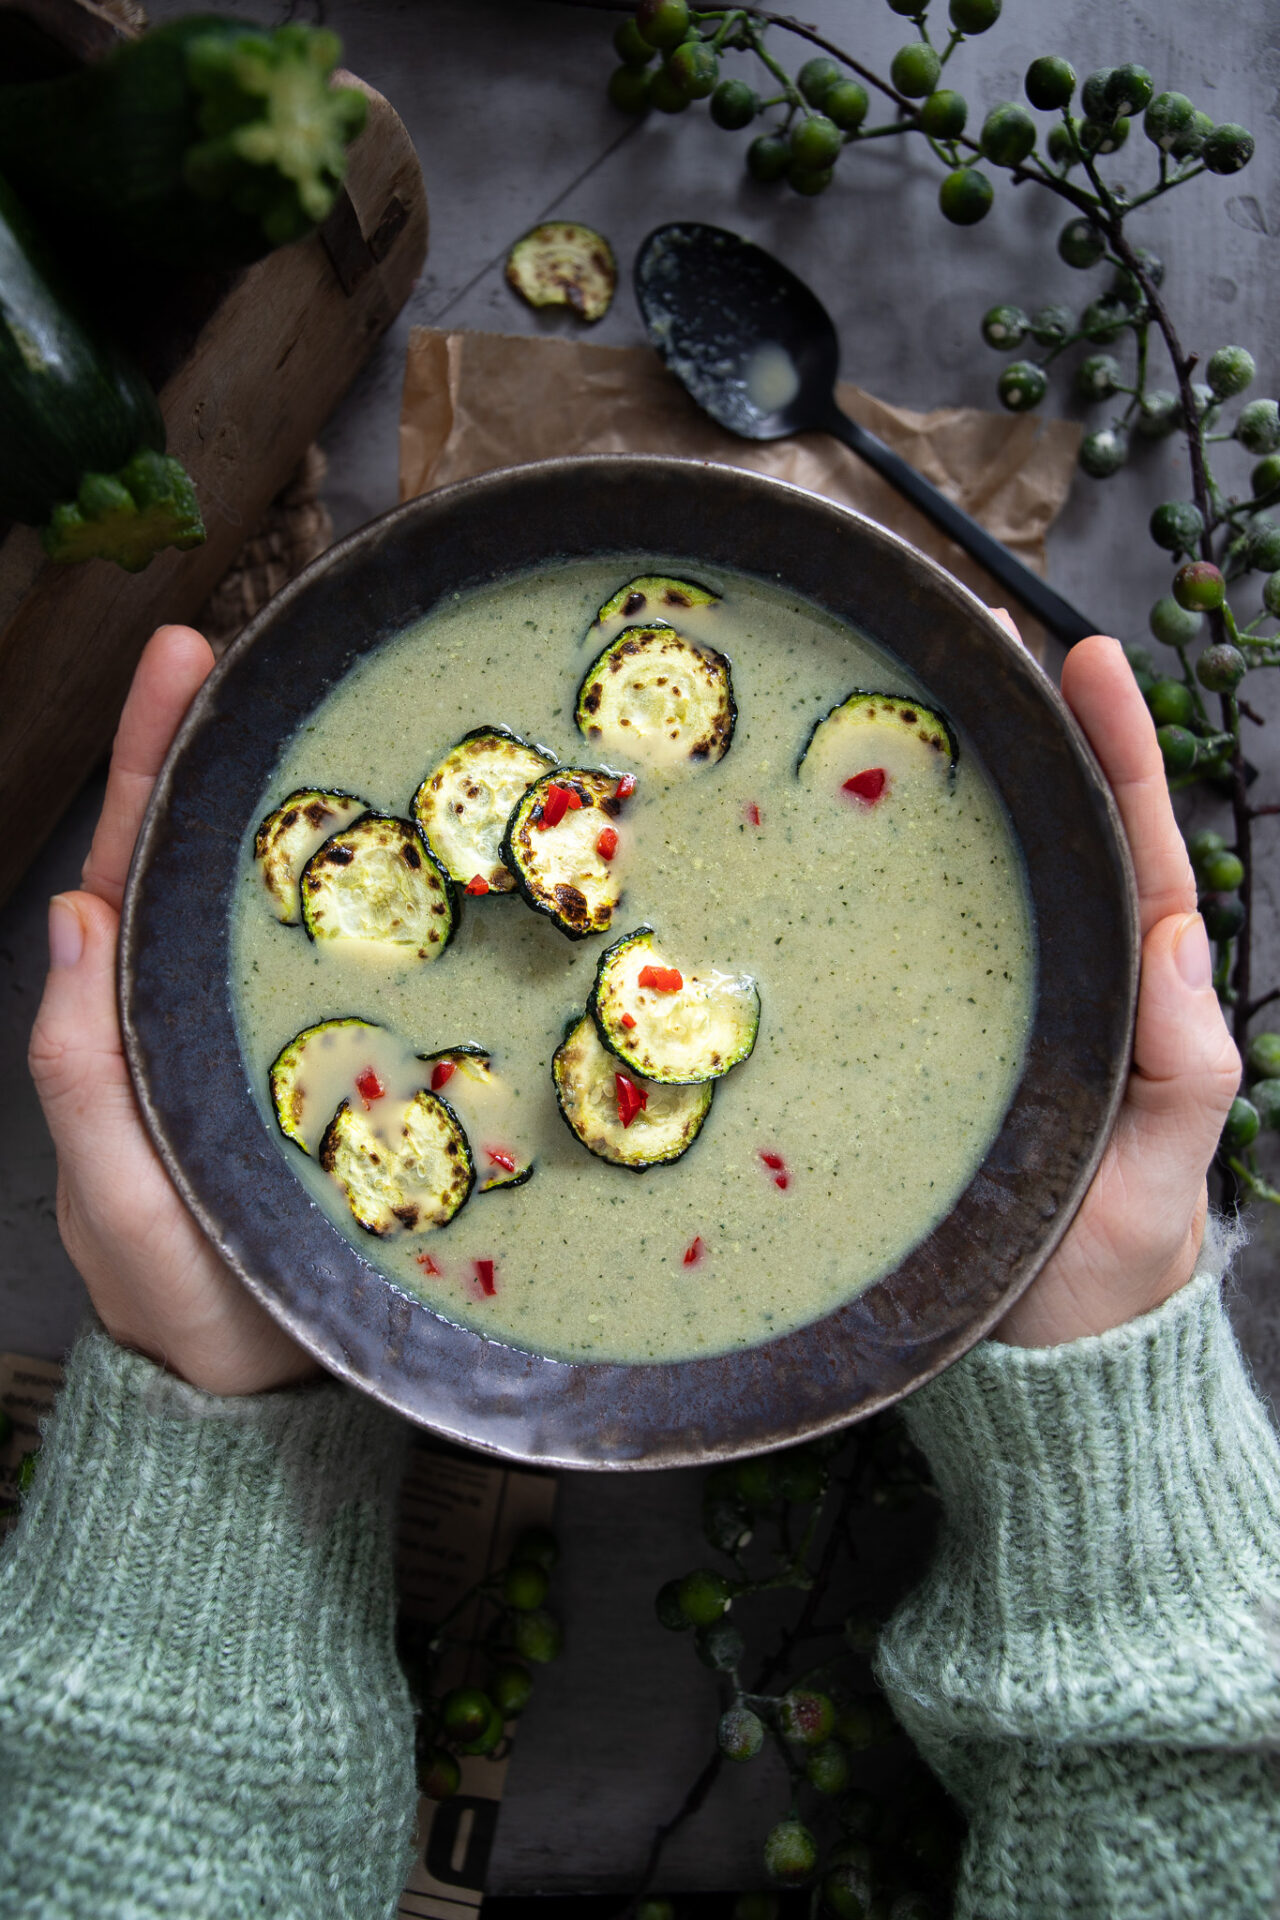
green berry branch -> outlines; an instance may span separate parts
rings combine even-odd
[[[870,1670],[879,1621],[867,1610],[829,1618],[830,1594],[847,1592],[857,1576],[857,1539],[866,1537],[867,1508],[891,1513],[916,1508],[933,1496],[924,1465],[893,1414],[863,1422],[852,1434],[714,1468],[704,1481],[703,1532],[721,1564],[698,1567],[663,1585],[655,1600],[657,1619],[669,1631],[690,1633],[697,1658],[717,1676],[721,1697],[715,1751],[692,1782],[675,1814],[657,1830],[641,1885],[645,1891],[658,1880],[666,1842],[702,1805],[724,1766],[748,1765],[769,1749],[781,1758],[787,1786],[760,1854],[764,1887],[739,1896],[734,1920],[773,1920],[780,1910],[778,1890],[807,1889],[807,1911],[847,1920],[929,1920],[946,1912],[962,1832],[954,1810],[902,1733]],[[794,1594],[796,1610],[771,1651],[750,1661],[748,1654],[751,1603],[763,1594]],[[637,1920],[672,1920],[679,1903],[644,1891],[631,1908]],[[858,1757],[875,1750],[879,1794],[855,1781]]]
[[[1125,648],[1156,724],[1170,786],[1228,803],[1230,833],[1197,832],[1189,842],[1204,918],[1215,947],[1215,980],[1255,1084],[1231,1111],[1218,1158],[1227,1197],[1280,1198],[1259,1172],[1255,1144],[1262,1128],[1280,1130],[1280,1034],[1249,1035],[1257,1015],[1280,998],[1280,987],[1255,990],[1252,953],[1253,827],[1280,803],[1254,803],[1241,724],[1262,725],[1242,686],[1249,672],[1280,666],[1280,526],[1267,510],[1280,502],[1280,408],[1274,398],[1245,398],[1257,372],[1252,355],[1238,344],[1217,347],[1196,380],[1201,355],[1184,348],[1163,293],[1164,264],[1128,235],[1131,216],[1204,174],[1233,175],[1250,162],[1255,142],[1241,125],[1215,122],[1180,91],[1158,91],[1148,69],[1133,62],[1092,71],[1082,83],[1066,58],[1047,54],[1032,61],[1024,78],[1025,101],[998,101],[971,137],[968,100],[951,82],[950,63],[967,40],[995,26],[1003,0],[948,0],[945,28],[930,27],[930,0],[887,0],[915,31],[880,76],[803,22],[756,6],[692,8],[686,0],[586,1],[626,12],[614,34],[618,65],[607,84],[611,101],[624,112],[678,114],[704,98],[716,126],[753,133],[744,158],[753,180],[818,197],[865,141],[900,135],[920,139],[943,168],[938,207],[947,220],[966,227],[984,220],[996,199],[990,167],[1058,197],[1070,211],[1058,239],[1058,255],[1072,268],[1109,274],[1076,311],[1058,302],[1028,311],[1009,301],[987,311],[982,336],[996,350],[1018,354],[998,375],[998,398],[1013,412],[1040,406],[1063,359],[1077,349],[1072,377],[1076,397],[1109,413],[1082,437],[1079,465],[1095,481],[1111,477],[1146,444],[1178,433],[1185,449],[1189,498],[1164,502],[1151,516],[1149,532],[1176,570],[1150,611],[1150,634],[1172,657],[1158,665],[1145,645]],[[774,28],[821,49],[791,74],[768,42]],[[1219,475],[1227,453],[1252,459],[1252,471]],[[750,78],[721,70],[734,53],[756,63]],[[1156,384],[1152,365],[1161,346],[1170,384]],[[1140,187],[1121,182],[1116,167],[1146,176]],[[890,118],[875,120],[872,93],[888,104]]]
[[[530,1527],[520,1534],[503,1569],[468,1589],[439,1621],[426,1623],[402,1615],[398,1629],[398,1649],[416,1711],[416,1763],[419,1791],[433,1799],[445,1801],[460,1791],[462,1757],[496,1754],[504,1742],[508,1723],[523,1713],[533,1690],[532,1668],[553,1661],[562,1649],[560,1621],[544,1605],[559,1550],[555,1535],[545,1527]],[[442,1690],[438,1676],[444,1658],[460,1649],[488,1664],[484,1685],[466,1684]]]

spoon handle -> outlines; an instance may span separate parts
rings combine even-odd
[[[869,431],[834,407],[823,425],[929,517],[998,580],[1066,646],[1102,630],[1089,620],[910,464]]]

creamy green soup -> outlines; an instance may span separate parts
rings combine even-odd
[[[933,782],[903,805],[864,805],[800,784],[794,768],[816,721],[859,686],[929,700],[902,665],[842,623],[770,583],[698,572],[723,602],[680,619],[681,630],[729,656],[738,714],[732,745],[719,763],[654,770],[611,753],[606,762],[639,776],[626,810],[625,892],[609,933],[574,943],[512,893],[464,901],[460,929],[440,959],[425,963],[382,946],[309,941],[302,927],[277,922],[247,839],[233,941],[233,990],[245,1067],[265,1121],[317,1204],[387,1278],[447,1318],[514,1345],[566,1359],[677,1360],[758,1342],[821,1316],[885,1274],[950,1210],[985,1155],[1013,1094],[1034,1005],[1034,937],[1021,858],[1002,808],[962,734],[955,783]],[[550,748],[566,767],[602,764],[573,724],[575,694],[599,642],[586,639],[596,608],[633,575],[676,570],[625,556],[609,563],[558,566],[450,601],[361,663],[300,727],[262,796],[262,815],[297,788],[338,788],[362,797],[377,812],[406,817],[419,784],[467,730],[500,724]],[[357,1227],[335,1182],[277,1130],[267,1086],[271,1060],[301,1028],[346,1015],[377,1022],[418,1054],[474,1042],[487,1050],[509,1091],[513,1126],[532,1147],[537,1167],[527,1184],[474,1195],[446,1227],[380,1240]],[[639,1173],[594,1158],[561,1120],[550,1068],[567,1021],[583,1013],[601,953],[619,936],[648,923],[676,964],[753,975],[763,1005],[755,1052],[720,1081],[700,1136],[680,1160]],[[492,1261],[492,1294],[478,1281]]]

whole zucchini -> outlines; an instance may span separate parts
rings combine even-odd
[[[330,86],[341,43],[332,32],[295,23],[268,30],[216,16],[194,15],[167,24],[117,48],[103,60],[62,78],[0,87],[0,168],[52,235],[73,235],[97,254],[117,246],[170,267],[243,265],[310,231],[330,212],[345,173],[345,147],[364,125],[367,102],[357,89]]]
[[[57,285],[27,219],[8,185],[0,178],[0,503],[0,517],[41,527],[46,552],[59,561],[101,556],[137,572],[164,546],[192,547],[205,538],[192,482],[178,462],[164,455],[165,428],[154,394],[139,369],[88,327]]]

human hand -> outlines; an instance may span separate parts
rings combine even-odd
[[[1122,1324],[1158,1306],[1192,1277],[1207,1214],[1206,1172],[1239,1082],[1240,1062],[1212,985],[1212,960],[1188,856],[1173,815],[1154,724],[1116,640],[1097,636],[1079,642],[1066,657],[1062,692],[1090,742],[1116,797],[1131,850],[1137,883],[1143,946],[1133,1061],[1126,1095],[1099,1169],[1062,1244],[994,1333],[1008,1344],[1036,1347],[1055,1345]]]
[[[275,1324],[218,1256],[177,1194],[143,1127],[123,1052],[116,1002],[115,968],[119,913],[133,847],[155,779],[177,726],[214,663],[208,643],[189,627],[167,626],[154,633],[141,657],[116,735],[104,806],[78,891],[56,896],[49,905],[50,970],[30,1041],[29,1064],[58,1156],[57,1216],[63,1244],[85,1282],[102,1323],[118,1342],[143,1353],[192,1384],[218,1394],[244,1394],[293,1383],[317,1371],[315,1361]]]

